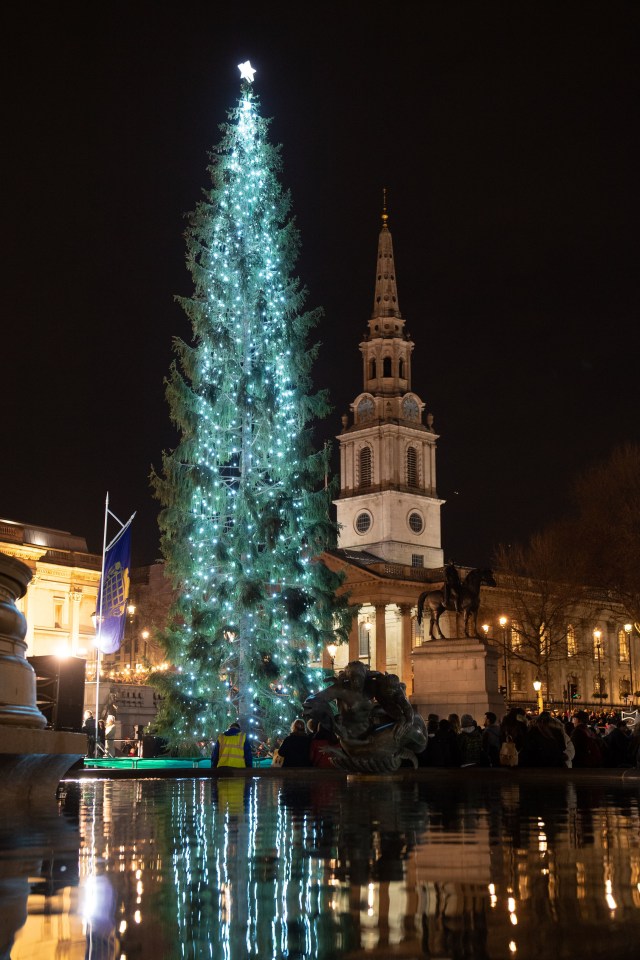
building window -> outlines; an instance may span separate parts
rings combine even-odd
[[[361,512],[357,517],[355,523],[356,531],[361,534],[366,533],[370,528],[372,524],[372,518],[370,513],[366,512]]]
[[[424,618],[420,624],[419,624],[416,616],[412,616],[412,646],[419,646],[424,642],[425,636],[425,623]]]
[[[408,520],[408,524],[410,528],[413,533],[418,534],[422,532],[424,525],[422,517],[416,512],[412,512],[409,516]]]
[[[619,681],[619,693],[621,699],[626,699],[631,696],[631,684],[630,679],[626,677],[622,677]]]
[[[519,670],[515,669],[511,674],[511,693],[523,693],[523,673]]]
[[[392,377],[392,361],[391,357],[387,356],[383,358],[383,377]]]
[[[511,632],[511,649],[514,651],[518,651],[521,649],[523,641],[522,640],[522,634],[519,625],[515,623],[512,623]]]
[[[370,379],[376,379],[376,362],[375,358],[371,358],[369,362],[369,375]]]
[[[359,658],[370,660],[370,635],[371,625],[367,620],[359,623]]]
[[[400,358],[399,363],[399,376],[400,378],[404,378],[404,360]]]
[[[594,678],[594,695],[599,698],[604,698],[607,696],[606,691],[606,679],[601,675],[599,675]]]
[[[543,659],[548,659],[550,648],[549,639],[549,635],[545,624],[542,624],[539,629],[540,645],[540,652]]]
[[[618,631],[618,641],[619,663],[630,663],[629,644],[629,636],[623,628]]]
[[[54,598],[54,627],[57,629],[61,629],[63,624],[63,615],[64,601],[60,598]]]
[[[576,656],[578,652],[576,636],[575,629],[572,625],[567,625],[567,653],[568,657],[572,657]]]
[[[359,487],[364,488],[372,486],[372,452],[370,447],[366,446],[359,451]]]
[[[593,637],[593,657],[595,661],[600,661],[604,658],[605,652],[604,639],[600,630],[594,630]]]
[[[407,485],[410,487],[419,487],[418,455],[415,447],[410,446],[407,448],[406,459]]]
[[[411,566],[415,568],[420,568],[424,567],[424,555],[412,554],[411,562]]]

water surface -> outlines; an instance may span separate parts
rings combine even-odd
[[[109,781],[87,780],[64,785],[58,817],[43,822],[7,821],[0,832],[1,957],[27,960],[199,960],[373,958],[460,960],[637,958],[640,940],[640,788],[574,782],[528,785],[501,778],[414,782],[392,778],[304,779],[293,781],[276,778]]]

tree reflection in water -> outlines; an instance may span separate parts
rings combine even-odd
[[[112,929],[100,931],[101,960],[122,955],[182,960],[265,958],[366,958],[496,960],[552,955],[559,960],[576,960],[576,929],[580,929],[580,957],[587,960],[603,957],[633,958],[640,929],[640,824],[637,786],[609,788],[568,779],[564,784],[522,783],[510,776],[453,779],[355,776],[344,779],[301,774],[294,779],[268,778],[83,783],[80,805],[79,896],[65,898],[71,927],[85,891],[100,882],[113,898]],[[92,955],[88,938],[82,954],[67,953],[69,960]],[[16,960],[33,954],[19,952],[27,934],[16,941]],[[28,901],[36,923],[35,891]]]

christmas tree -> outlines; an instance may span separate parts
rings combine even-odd
[[[208,168],[212,184],[189,218],[186,261],[194,284],[192,296],[178,299],[192,324],[193,342],[174,341],[176,356],[165,386],[171,416],[181,438],[174,450],[163,454],[163,474],[152,473],[152,485],[162,507],[159,520],[165,568],[177,595],[163,640],[173,671],[155,678],[164,698],[156,726],[175,743],[210,739],[239,717],[253,737],[283,735],[308,694],[322,686],[322,670],[310,668],[327,642],[346,639],[349,616],[346,600],[335,595],[340,580],[318,559],[322,551],[335,545],[336,529],[329,516],[330,491],[325,484],[328,450],[315,451],[312,444],[313,423],[329,411],[327,393],[312,390],[311,369],[319,346],[308,344],[309,333],[322,311],[302,312],[307,293],[291,273],[299,248],[298,232],[289,216],[290,198],[279,183],[280,149],[268,143],[268,121],[261,117],[249,62],[240,66],[242,77],[240,101],[229,113]]]

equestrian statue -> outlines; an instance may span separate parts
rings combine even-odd
[[[482,584],[495,587],[496,582],[491,569],[472,569],[462,581],[454,564],[450,562],[445,566],[443,588],[424,592],[419,596],[417,606],[417,622],[421,625],[425,608],[429,609],[430,618],[429,635],[431,639],[446,639],[439,624],[441,616],[446,610],[464,614],[464,629],[466,638],[472,636],[479,638],[477,620],[480,598],[480,588]],[[469,622],[473,619],[473,635],[469,631]],[[434,634],[434,630],[439,634],[438,638]]]

